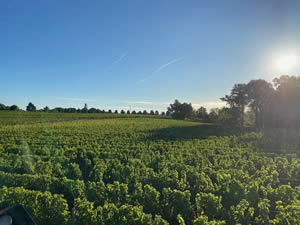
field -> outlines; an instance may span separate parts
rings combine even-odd
[[[266,142],[262,146],[263,134],[251,132],[235,132],[217,125],[167,119],[161,117],[108,114],[24,113],[0,112],[0,207],[12,206],[17,203],[23,204],[39,225],[62,224],[90,225],[103,224],[220,224],[300,224],[300,160],[298,152],[286,154],[273,152],[269,147],[265,152]],[[294,151],[300,146],[295,145]]]
[[[0,111],[0,125],[15,125],[26,124],[47,123],[63,121],[86,120],[100,119],[123,118],[130,118],[147,117],[147,115],[137,115],[139,114],[133,115],[122,114],[106,113],[51,113],[37,112],[31,113],[33,112],[15,111]],[[161,116],[154,116],[157,118],[161,118]],[[151,115],[151,118],[155,117]]]

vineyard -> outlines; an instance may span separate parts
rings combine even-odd
[[[266,143],[262,133],[248,132],[233,132],[217,125],[167,119],[155,116],[108,114],[95,114],[0,112],[0,204],[2,208],[19,203],[25,207],[39,225],[58,225],[139,224],[160,225],[171,224],[246,225],[251,224],[296,225],[300,223],[300,142],[288,147],[292,151],[284,152],[272,151],[272,146],[264,150]]]
[[[24,111],[0,111],[0,125],[15,125],[26,124],[47,123],[63,121],[86,120],[101,119],[124,118],[128,117],[129,118],[148,117],[144,115],[137,115],[139,114],[133,115],[124,114],[106,113],[100,113],[102,114],[96,113],[49,113],[37,112],[33,113]],[[155,115],[156,119],[161,117]],[[151,118],[155,117],[152,114]]]

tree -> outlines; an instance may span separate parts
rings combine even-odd
[[[66,110],[65,108],[65,112],[72,113],[76,113],[76,109],[74,108],[67,108]]]
[[[44,107],[43,111],[45,112],[49,112],[49,110],[50,110],[48,106]]]
[[[127,114],[131,114],[130,110],[127,110]]]
[[[6,110],[6,106],[5,105],[0,103],[0,110]]]
[[[145,109],[143,112],[144,115],[147,115],[148,113]]]
[[[30,112],[35,111],[36,111],[36,108],[34,104],[30,102],[29,103],[26,108],[27,111],[32,111]]]
[[[173,104],[169,104],[171,105],[167,108],[167,113],[173,117],[173,118],[178,117],[180,116],[178,115],[180,110],[181,103],[176,99]]]
[[[125,111],[123,110],[121,110],[121,114],[125,114]]]
[[[264,126],[264,120],[265,114],[270,104],[274,91],[272,84],[267,82],[267,81],[260,79],[258,80],[252,80],[248,83],[246,88],[249,99],[249,105],[250,109],[254,112],[255,116],[255,126],[258,128],[263,128]]]
[[[176,98],[175,102],[168,107],[168,111],[173,118],[175,119],[179,119],[184,120],[186,118],[192,118],[193,116],[193,108],[191,104],[192,103],[180,103]]]
[[[110,109],[109,108],[108,113],[112,113],[112,110]]]
[[[88,108],[88,113],[98,113],[98,110],[95,108],[90,108],[89,110]]]
[[[195,114],[196,118],[197,118],[203,121],[204,122],[208,122],[209,120],[208,114],[206,108],[204,107],[200,107],[200,108],[196,110]]]
[[[131,114],[136,114],[136,111],[134,109]]]
[[[266,119],[269,126],[282,127],[300,127],[300,121],[299,117],[300,113],[300,77],[290,76],[285,75],[279,78],[275,78],[273,81],[276,89],[272,97],[269,109],[267,113]]]
[[[117,114],[118,114],[118,110],[115,110],[114,113]]]
[[[245,108],[247,105],[249,101],[248,95],[247,92],[247,85],[245,84],[235,84],[231,91],[231,94],[229,95],[225,95],[225,97],[221,98],[221,100],[226,102],[230,107],[231,109],[235,109],[234,112],[238,111],[237,116],[238,125],[241,127],[243,126],[244,122],[244,114]]]
[[[84,107],[81,111],[83,113],[88,113],[88,107],[86,103],[85,102]]]
[[[232,108],[223,107],[222,109],[218,110],[217,121],[223,125],[228,126],[234,126],[239,125],[239,120],[240,112],[236,107]]]
[[[220,109],[218,108],[212,108],[210,111],[210,113],[208,115],[210,121],[213,122],[218,122],[218,116]]]
[[[20,108],[16,105],[12,105],[10,108],[11,111],[18,111],[19,109]]]
[[[150,113],[150,115],[154,115],[155,114],[153,110],[151,110]]]
[[[63,108],[59,107],[56,107],[52,110],[55,112],[63,112],[64,111]]]

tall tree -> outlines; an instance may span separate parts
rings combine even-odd
[[[247,105],[249,101],[248,95],[247,92],[247,85],[245,84],[235,84],[231,91],[230,95],[225,95],[225,97],[221,98],[221,100],[226,102],[230,107],[231,109],[235,109],[234,112],[237,111],[238,111],[238,116],[237,120],[239,121],[238,124],[241,128],[243,126],[244,122],[244,114],[245,108]]]
[[[87,113],[88,111],[88,107],[86,103],[85,102],[84,107],[81,111],[83,113]]]
[[[263,128],[264,126],[264,122],[265,114],[270,104],[274,91],[272,84],[267,82],[267,81],[260,79],[258,80],[251,80],[247,85],[247,92],[249,99],[249,105],[250,109],[254,112],[255,116],[255,126],[258,128]]]
[[[29,103],[26,108],[27,111],[36,111],[36,108],[34,104],[30,102]]]
[[[182,120],[186,118],[192,118],[193,116],[193,108],[191,104],[192,103],[180,103],[176,98],[175,102],[168,107],[168,114],[169,114],[175,119],[180,119]]]
[[[276,88],[270,106],[270,112],[268,112],[268,120],[272,126],[283,127],[300,127],[300,121],[299,117],[300,113],[300,77],[290,76],[284,75],[279,78],[275,78],[273,81]]]

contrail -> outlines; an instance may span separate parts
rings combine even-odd
[[[182,60],[184,58],[182,57],[178,58],[177,58],[173,60],[168,62],[169,63],[162,64],[155,72],[155,73],[159,72],[169,66],[177,62]]]
[[[157,73],[163,70],[173,64],[182,60],[183,60],[183,57],[179,57],[179,58],[174,59],[166,63],[159,66],[158,69],[157,69],[149,76],[139,80],[139,82],[143,82],[142,83],[144,82],[155,75]]]
[[[107,72],[112,66],[117,64],[121,62],[128,54],[127,52],[124,52],[120,57],[113,62],[108,66],[106,68],[104,71],[105,72]]]

